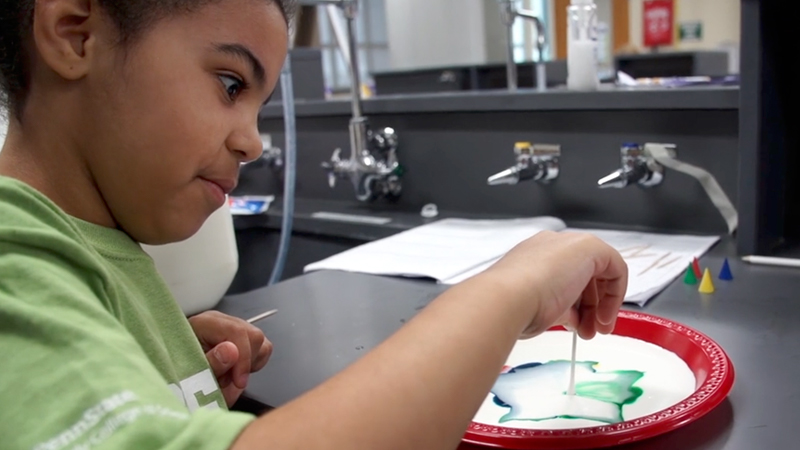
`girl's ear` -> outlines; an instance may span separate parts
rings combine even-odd
[[[36,0],[32,33],[34,46],[41,60],[53,71],[66,80],[76,80],[86,76],[96,52],[97,34],[104,22],[97,0]]]

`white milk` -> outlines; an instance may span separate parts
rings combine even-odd
[[[642,395],[631,404],[621,406],[624,420],[631,420],[648,415],[669,407],[685,399],[695,391],[696,379],[686,363],[675,354],[656,345],[633,338],[614,335],[600,335],[589,341],[579,340],[577,348],[577,361],[596,361],[600,363],[593,368],[599,373],[623,370],[633,370],[645,373],[633,386],[643,389]],[[513,367],[533,362],[544,363],[557,360],[569,360],[571,356],[572,333],[565,331],[550,331],[530,340],[518,341],[507,361],[507,365]],[[510,408],[497,405],[493,402],[494,394],[489,394],[474,418],[474,422],[511,428],[540,429],[565,429],[609,425],[605,422],[580,419],[512,420],[501,423],[500,418],[509,413]],[[564,394],[570,381],[565,375],[563,386],[554,387],[553,392],[530,401],[530,410],[551,411],[563,409],[566,414],[571,407],[592,410],[601,416],[607,412],[608,403],[572,398]]]

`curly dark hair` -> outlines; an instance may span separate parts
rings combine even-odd
[[[19,118],[30,87],[29,58],[24,43],[31,33],[35,0],[0,0],[0,106],[5,106],[12,115]],[[205,5],[220,0],[97,0],[101,7],[118,29],[120,45],[129,44],[160,19],[177,14],[192,12]],[[266,0],[277,4],[288,25],[297,9],[296,0]]]

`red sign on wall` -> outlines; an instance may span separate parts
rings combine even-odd
[[[644,45],[648,47],[672,45],[674,40],[674,4],[672,0],[645,0],[643,10],[643,19]]]

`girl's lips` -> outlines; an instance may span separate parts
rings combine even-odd
[[[226,195],[230,194],[237,186],[237,178],[204,178],[200,177],[204,180],[217,185],[223,192]]]
[[[217,182],[213,181],[203,178],[201,179],[207,187],[213,199],[215,204],[220,207],[225,203],[226,199],[226,186],[221,185]]]

